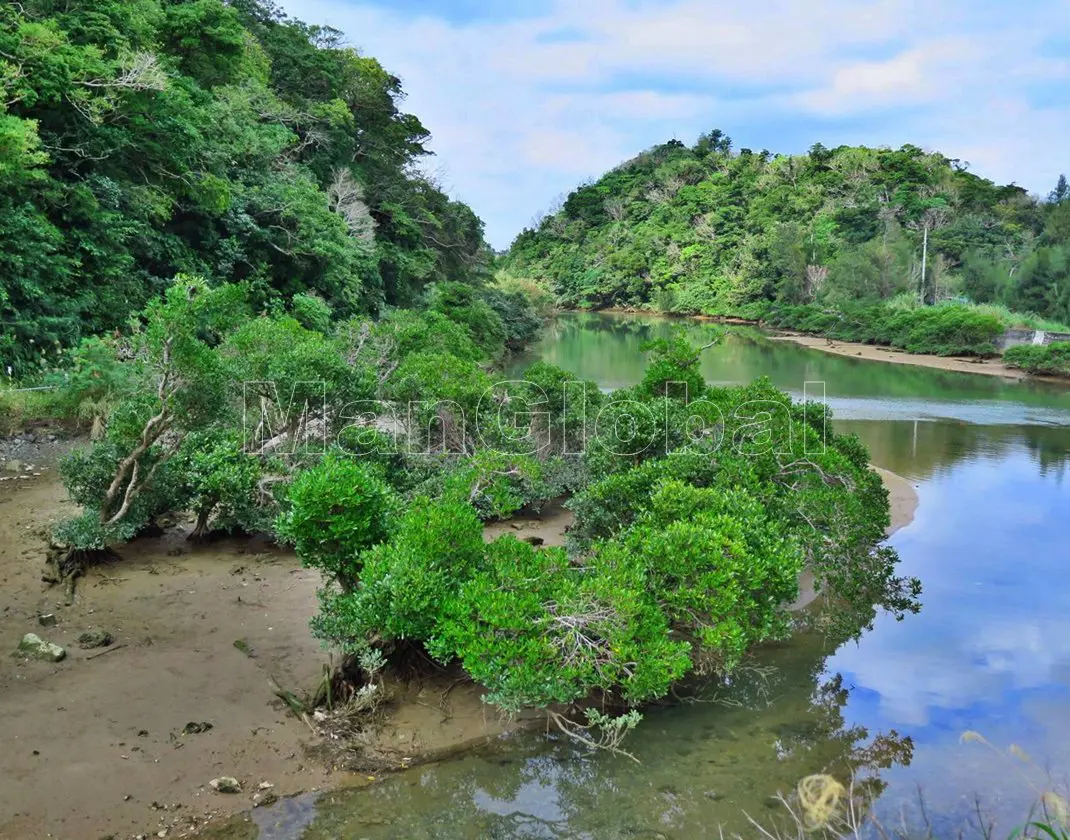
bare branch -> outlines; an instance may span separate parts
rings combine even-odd
[[[150,90],[161,91],[167,88],[167,75],[159,64],[156,54],[140,51],[125,58],[118,76],[113,79],[100,79],[84,80],[80,82],[83,87],[104,89]]]
[[[369,243],[374,242],[376,225],[364,200],[364,191],[361,185],[346,168],[340,168],[335,171],[333,180],[327,188],[327,192],[330,209],[342,216],[351,235],[360,241]]]

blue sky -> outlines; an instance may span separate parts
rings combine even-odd
[[[1061,171],[1070,171],[1070,0],[825,0],[522,0],[513,3],[470,0],[283,0],[292,16],[344,30],[349,44],[376,58],[404,81],[407,109],[420,116],[434,136],[428,168],[451,194],[470,203],[486,223],[489,241],[500,249],[563,193],[652,145],[674,137],[689,143],[702,131],[721,127],[739,146],[789,153],[802,152],[815,142],[897,146],[909,142],[964,160],[979,174],[1046,194]]]

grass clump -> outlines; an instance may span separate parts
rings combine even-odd
[[[1048,345],[1022,345],[1009,348],[1004,354],[1004,362],[1009,366],[1021,369],[1032,375],[1070,376],[1070,342],[1055,342]]]

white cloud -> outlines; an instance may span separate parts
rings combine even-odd
[[[1027,11],[1011,6],[981,10],[967,0],[846,0],[707,3],[703,0],[552,0],[542,15],[456,23],[434,14],[405,15],[373,0],[289,0],[290,12],[307,21],[328,23],[346,32],[350,41],[403,79],[410,109],[430,128],[447,184],[485,219],[492,242],[501,248],[552,198],[657,142],[675,137],[689,142],[701,131],[718,126],[756,148],[800,152],[813,143],[914,143],[971,161],[983,175],[1045,191],[1068,161],[1059,159],[1069,122],[1066,109],[1031,105],[1034,86],[1067,80],[1069,63],[1044,51],[1044,38],[1070,36],[1070,22],[1059,0],[1043,0]]]

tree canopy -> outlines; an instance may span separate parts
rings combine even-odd
[[[241,283],[256,310],[285,305],[295,296],[316,295],[340,318],[414,302],[429,282],[480,278],[490,261],[479,218],[464,204],[451,200],[416,166],[428,153],[428,132],[417,117],[404,112],[402,84],[373,58],[343,44],[341,32],[288,19],[273,3],[256,0],[102,0],[88,4],[29,0],[0,7],[0,323],[0,362],[20,373],[33,369],[81,337],[118,328],[182,272],[204,277],[210,285]]]
[[[898,149],[815,145],[804,155],[784,155],[733,149],[730,138],[717,129],[701,136],[691,148],[676,140],[652,148],[570,193],[560,208],[517,236],[503,263],[513,273],[550,285],[566,305],[580,307],[626,306],[655,308],[670,312],[761,316],[772,303],[788,305],[818,303],[839,308],[858,302],[873,303],[903,294],[924,303],[967,296],[978,303],[998,302],[1040,316],[1070,322],[1070,277],[1066,256],[1070,243],[1070,202],[1064,177],[1043,203],[1015,184],[998,185],[969,171],[965,163],[908,144]]]

